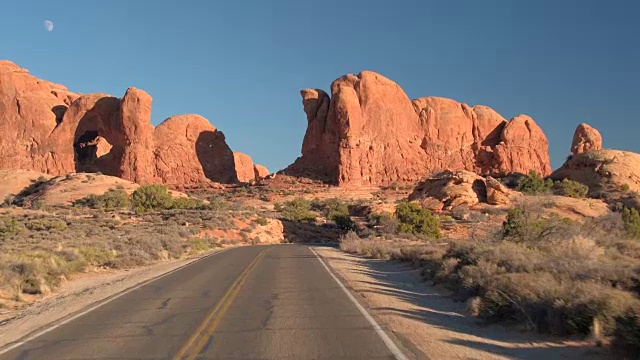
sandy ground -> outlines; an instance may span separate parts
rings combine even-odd
[[[420,280],[419,271],[407,264],[378,260],[365,259],[340,252],[337,248],[317,247],[315,249],[343,281],[345,285],[356,293],[358,300],[366,304],[385,330],[392,332],[417,359],[607,359],[605,350],[595,347],[591,343],[576,341],[560,341],[535,334],[525,333],[496,326],[481,325],[478,320],[466,315],[466,304],[454,302],[441,291]]]
[[[54,294],[18,311],[0,312],[0,347],[21,339],[56,322],[61,321],[78,313],[82,310],[101,301],[144,282],[188,264],[201,258],[201,256],[183,260],[168,261],[145,267],[131,270],[115,270],[77,275]]]

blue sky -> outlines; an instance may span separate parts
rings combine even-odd
[[[431,0],[217,1],[151,1],[121,0],[99,1],[18,1],[3,4],[0,16],[0,58],[12,60],[39,77],[64,84],[76,93],[102,92],[121,97],[131,85],[145,90],[153,96],[152,121],[155,125],[173,114],[199,113],[225,133],[232,149],[246,153],[273,171],[283,168],[299,156],[306,123],[298,90],[307,87],[328,89],[331,82],[343,74],[369,70],[376,71],[399,83],[411,98],[443,95],[471,105],[489,105],[508,119],[522,113],[532,116],[543,129],[549,140],[553,168],[560,166],[568,153],[573,132],[579,122],[588,122],[603,133],[605,147],[640,152],[638,104],[640,97],[640,1],[542,0],[530,1],[486,0]],[[42,24],[47,18],[55,24],[53,32],[46,32]]]

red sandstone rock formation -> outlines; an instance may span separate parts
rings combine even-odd
[[[576,129],[574,134],[572,143],[571,148],[571,153],[575,155],[578,154],[589,151],[598,150],[602,150],[602,137],[598,130],[585,123],[581,123]]]
[[[72,93],[63,86],[38,79],[9,61],[0,61],[0,169],[26,169],[56,175],[72,172],[100,172],[143,184],[152,183],[163,183],[175,186],[193,185],[211,181],[229,183],[254,179],[255,175],[252,160],[246,155],[242,154],[243,167],[238,168],[235,163],[235,156],[226,143],[224,135],[200,115],[182,115],[170,117],[157,127],[151,125],[151,96],[139,89],[129,88],[122,99],[99,93],[83,95]]]
[[[341,185],[387,185],[396,181],[417,181],[428,175],[444,170],[468,170],[484,175],[501,175],[514,172],[527,173],[530,169],[546,175],[551,172],[547,139],[542,131],[531,118],[521,115],[508,121],[487,106],[470,106],[453,100],[435,97],[422,98],[411,101],[397,84],[377,73],[363,72],[357,75],[345,75],[331,84],[331,97],[321,90],[306,89],[301,91],[308,126],[302,147],[302,156],[283,173],[313,178]]]
[[[264,166],[258,164],[254,164],[254,174],[256,179],[261,179],[267,177],[270,173],[268,169]]]
[[[234,164],[235,171],[240,182],[248,182],[252,180],[256,179],[253,162],[251,158],[247,155],[243,153],[237,152],[233,152]]]

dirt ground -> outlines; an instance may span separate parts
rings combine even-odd
[[[445,291],[430,286],[421,280],[419,271],[407,264],[378,260],[365,259],[343,253],[332,247],[315,247],[316,250],[344,282],[346,286],[355,292],[359,301],[365,303],[384,329],[391,332],[419,359],[608,359],[605,351],[586,341],[560,341],[539,335],[492,325],[481,325],[478,320],[466,315],[466,307],[464,303],[455,302],[447,296]]]

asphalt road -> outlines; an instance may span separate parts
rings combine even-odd
[[[256,246],[235,248],[206,258],[130,292],[2,355],[0,359],[254,359],[396,359],[387,344],[354,302],[348,296],[307,246],[299,245],[276,246]]]

